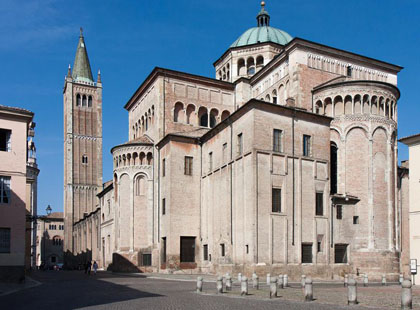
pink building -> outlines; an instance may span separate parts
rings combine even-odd
[[[0,105],[0,281],[23,281],[25,273],[25,230],[27,210],[26,209],[27,166],[28,156],[28,131],[32,129],[34,113],[24,109]]]

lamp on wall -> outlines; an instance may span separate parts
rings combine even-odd
[[[52,210],[52,209],[49,204],[46,209],[47,215],[50,215]]]

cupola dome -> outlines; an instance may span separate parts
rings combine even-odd
[[[263,0],[261,3],[261,9],[257,16],[257,27],[253,27],[245,31],[230,47],[236,47],[249,45],[258,43],[271,42],[283,45],[285,45],[290,42],[293,38],[286,32],[282,30],[269,26],[270,22],[270,17],[269,13],[265,9],[265,3]]]

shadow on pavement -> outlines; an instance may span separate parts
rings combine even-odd
[[[0,302],[2,305],[2,309],[27,309],[31,307],[37,308],[36,305],[42,305],[42,309],[76,309],[85,307],[102,305],[141,298],[160,297],[164,296],[134,289],[128,286],[127,279],[123,276],[110,274],[103,272],[93,275],[88,276],[81,271],[42,271],[31,274],[34,279],[43,283],[43,284],[35,288],[31,288],[8,295],[0,297]]]

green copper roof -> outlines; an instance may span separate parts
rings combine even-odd
[[[293,38],[286,32],[276,28],[270,26],[270,17],[269,13],[265,9],[265,3],[263,0],[261,3],[261,9],[257,16],[257,27],[250,28],[241,35],[230,47],[236,47],[249,45],[258,43],[269,42],[273,42],[279,44],[284,45],[290,42]]]
[[[273,42],[279,44],[284,45],[290,42],[293,38],[286,32],[276,28],[268,26],[261,26],[259,27],[254,27],[249,29],[242,34],[230,47],[236,47],[265,42]]]
[[[82,29],[80,31],[80,35],[74,62],[72,74],[72,79],[87,82],[93,82],[93,78],[89,60],[87,51],[83,36]]]

